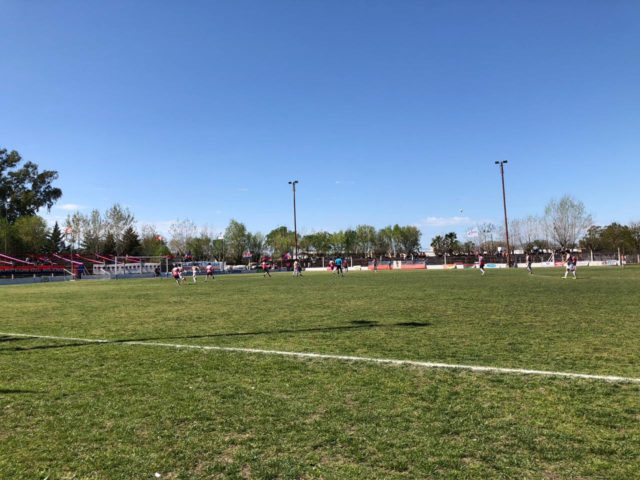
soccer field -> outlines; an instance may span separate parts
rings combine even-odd
[[[268,279],[259,274],[231,275],[178,287],[172,280],[94,281],[2,287],[0,291],[0,413],[0,478],[99,479],[130,478],[289,478],[360,479],[427,478],[640,478],[640,269],[580,268],[578,280],[564,279],[559,269],[539,269],[532,277],[523,270],[489,270],[484,278],[477,271],[351,272],[342,278],[327,273],[305,274],[302,279],[279,273]],[[501,371],[473,371],[467,366],[494,367]],[[591,374],[597,378],[577,378],[567,374]],[[539,373],[512,372],[507,369],[535,370]]]

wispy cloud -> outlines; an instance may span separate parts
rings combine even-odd
[[[84,209],[87,207],[77,204],[71,203],[68,203],[64,204],[58,205],[54,208],[60,209],[66,211],[75,211]]]
[[[248,192],[249,190],[249,188],[245,187],[241,187],[237,188],[237,191],[240,192]]]
[[[440,217],[436,217],[432,216],[424,219],[419,222],[419,225],[429,227],[437,227],[460,226],[470,225],[475,223],[471,218],[464,216]]]

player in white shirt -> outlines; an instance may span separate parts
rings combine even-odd
[[[199,271],[200,270],[198,266],[197,265],[193,265],[192,268],[192,278],[194,285],[197,281],[197,274]]]
[[[293,270],[293,277],[302,276],[302,269],[300,264],[298,260],[297,259],[294,261]]]

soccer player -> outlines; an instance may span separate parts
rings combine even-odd
[[[198,266],[197,265],[193,265],[192,268],[192,278],[194,285],[197,281],[197,274],[199,271],[200,270]]]
[[[214,279],[214,277],[213,273],[214,269],[210,262],[209,262],[205,268],[206,274],[205,282],[209,280],[209,278]]]
[[[180,274],[180,268],[176,266],[172,269],[172,275],[178,285],[181,285],[182,277]]]
[[[529,273],[529,274],[533,274],[532,267],[532,257],[530,253],[531,252],[527,252],[526,257],[526,263],[527,267],[526,267]]]
[[[576,279],[576,267],[577,259],[571,255],[571,254],[569,250],[568,251],[567,249],[565,258],[566,270],[563,278],[565,278],[566,279],[569,273],[572,273],[574,279]]]
[[[374,258],[373,261],[373,271],[376,272],[378,271],[378,262],[377,258]]]
[[[341,257],[339,255],[335,260],[336,274],[339,274],[340,276],[344,276],[342,267],[343,261]]]
[[[271,276],[269,272],[269,265],[266,260],[263,260],[261,265],[261,269],[262,267],[264,273],[263,277],[269,276],[270,278]]]
[[[478,256],[478,260],[479,268],[481,272],[482,275],[485,275],[485,263],[483,255],[479,253]]]
[[[297,259],[294,261],[293,270],[293,276],[295,277],[302,276],[301,270],[301,266],[298,260]]]

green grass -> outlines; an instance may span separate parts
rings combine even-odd
[[[381,478],[640,478],[640,384],[505,374],[492,374],[224,352],[0,336],[0,478],[153,478],[156,471],[164,478]],[[610,375],[640,378],[640,269],[583,269],[578,280],[563,280],[559,269],[540,269],[531,277],[523,271],[490,271],[482,278],[477,271],[349,273],[344,279],[327,274],[307,274],[299,280],[284,274],[265,279],[260,275],[237,275],[180,287],[167,280],[88,282],[0,287],[0,332],[183,344],[241,347]]]

